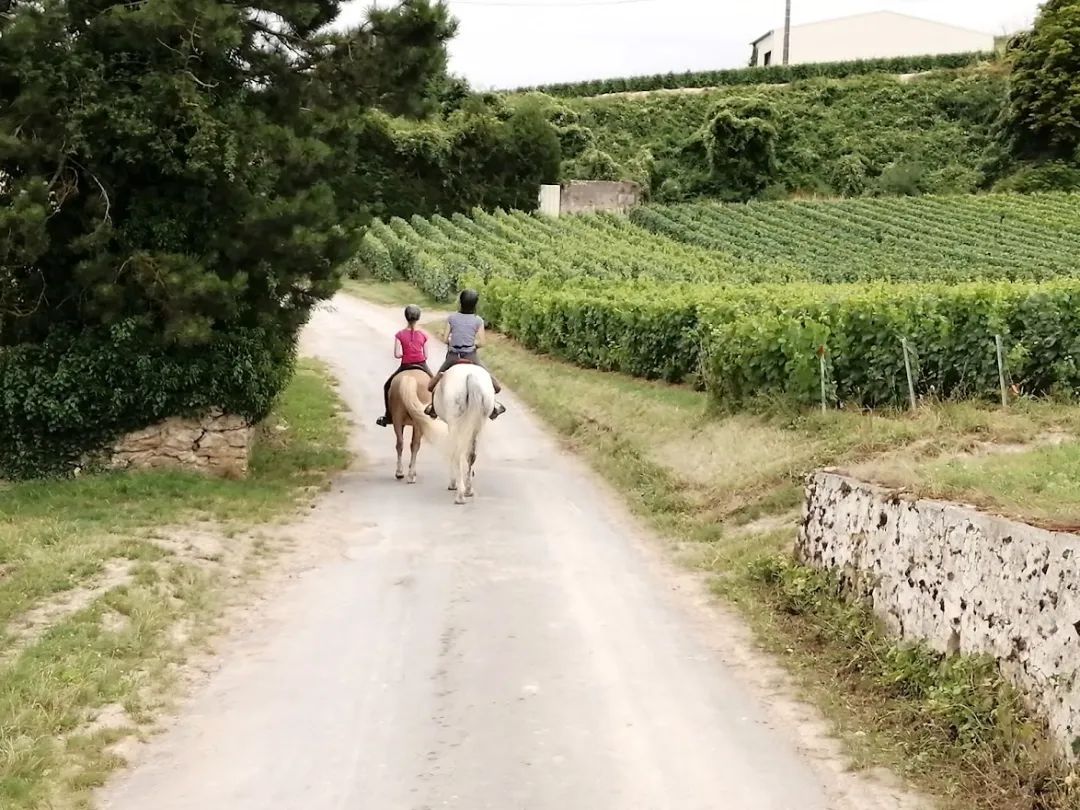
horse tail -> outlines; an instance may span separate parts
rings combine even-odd
[[[465,378],[463,407],[458,419],[454,420],[450,433],[452,458],[458,459],[467,456],[471,451],[484,425],[485,421],[489,418],[493,405],[488,403],[484,390],[480,385],[475,374],[470,371]]]
[[[446,424],[430,417],[425,413],[425,404],[419,397],[419,381],[413,376],[407,375],[402,378],[399,391],[404,406],[416,429],[420,430],[423,439],[434,440],[440,440],[446,435]]]

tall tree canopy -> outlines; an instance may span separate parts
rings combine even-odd
[[[188,343],[208,340],[214,329],[227,324],[298,326],[313,303],[334,290],[334,267],[349,253],[350,235],[363,216],[363,201],[336,197],[334,181],[350,171],[354,157],[326,138],[335,131],[329,116],[336,106],[380,108],[420,116],[436,103],[431,89],[446,76],[446,42],[455,30],[444,5],[414,0],[380,13],[355,31],[320,33],[340,12],[338,0],[147,0],[119,3],[114,0],[15,0],[0,19],[0,230],[8,235],[0,248],[0,345],[40,340],[59,322],[81,325],[109,324],[132,315],[148,320],[168,339]]]
[[[1013,69],[1010,81],[1010,96],[1007,117],[1015,145],[1023,156],[1045,156],[1074,158],[1080,145],[1080,0],[1047,0],[1042,7],[1033,30],[1019,38],[1013,48]]]

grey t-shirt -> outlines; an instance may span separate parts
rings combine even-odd
[[[462,353],[476,351],[476,335],[484,325],[484,320],[475,314],[453,313],[448,317],[449,329],[448,344],[451,350]]]

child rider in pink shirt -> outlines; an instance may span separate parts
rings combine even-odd
[[[395,334],[394,357],[400,359],[400,364],[384,385],[384,415],[377,420],[377,424],[384,427],[392,423],[389,406],[389,393],[394,378],[405,370],[423,370],[429,377],[433,375],[427,365],[427,335],[415,327],[421,317],[421,310],[413,304],[405,308],[406,327]]]

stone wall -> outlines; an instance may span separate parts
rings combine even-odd
[[[213,412],[202,418],[171,418],[123,437],[114,446],[110,454],[112,467],[122,469],[153,469],[166,468],[187,469],[227,477],[242,477],[247,473],[254,428],[239,416]]]
[[[797,556],[806,564],[839,572],[851,593],[869,600],[874,610],[899,637],[922,640],[941,652],[991,655],[998,660],[1005,675],[1028,696],[1034,708],[1049,719],[1051,730],[1067,754],[1080,735],[1080,536],[1046,531],[955,504],[913,498],[837,474],[822,472],[808,480],[803,523],[797,543]]]
[[[562,185],[560,208],[561,215],[600,212],[610,212],[625,213],[641,202],[642,196],[641,188],[638,184],[627,181],[572,181]]]

